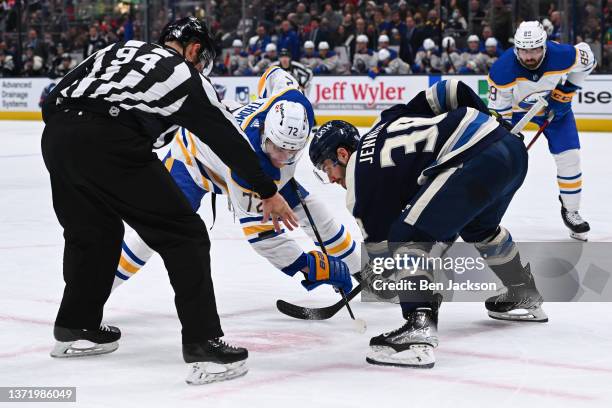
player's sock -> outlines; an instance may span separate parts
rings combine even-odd
[[[138,272],[150,258],[154,252],[133,232],[122,242],[122,248],[120,260],[116,271],[112,289],[113,290],[128,280]]]
[[[528,263],[524,268],[521,262],[519,251],[510,234],[504,227],[500,226],[492,237],[475,244],[476,248],[486,261],[490,268],[502,282],[506,289],[504,293],[488,298],[485,303],[489,316],[495,319],[517,321],[531,321],[544,322],[549,319],[541,308],[543,299],[536,287],[534,279]]]
[[[557,167],[557,179],[560,193],[559,198],[562,204],[561,213],[563,222],[570,231],[570,236],[575,239],[586,241],[590,226],[579,214],[582,186],[582,175],[580,161],[580,153],[579,149],[571,149],[554,156]]]

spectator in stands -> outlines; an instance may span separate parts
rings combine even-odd
[[[373,76],[374,73],[381,75],[381,74],[396,75],[401,75],[410,74],[411,72],[410,66],[399,58],[393,58],[389,50],[384,48],[377,52],[378,59],[377,68],[374,72],[370,71],[370,76]]]
[[[553,27],[552,32],[549,37],[549,41],[550,40],[558,42],[561,42],[561,32],[562,16],[560,11],[553,11],[550,15],[550,23],[551,21]]]
[[[297,34],[292,28],[288,20],[283,20],[281,24],[281,30],[277,43],[277,48],[280,49],[285,48],[289,50],[293,59],[299,59],[300,55],[300,42],[299,38]]]
[[[385,49],[389,51],[391,55],[391,59],[395,59],[398,55],[397,51],[394,50],[389,48],[390,41],[389,36],[385,35],[387,34],[383,34],[378,37],[378,51]]]
[[[252,72],[256,75],[263,73],[273,62],[277,61],[277,48],[275,44],[269,42],[265,49],[265,53],[261,59],[253,66],[251,66]]]
[[[243,46],[243,42],[239,39],[234,39],[232,45],[233,50],[232,53],[229,57],[228,70],[231,75],[236,76],[245,76],[251,74],[251,70],[249,66],[249,62],[248,53],[244,50]]]
[[[324,41],[318,44],[320,45],[318,47],[320,62],[313,70],[314,75],[342,75],[346,73],[346,69],[342,65],[338,57],[334,51],[330,50],[330,45]]]
[[[448,27],[458,33],[462,33],[466,32],[468,28],[468,24],[459,6],[455,2],[455,5],[452,11],[451,16],[448,22]]]
[[[324,29],[320,27],[320,21],[321,21],[319,17],[312,17],[307,31],[305,30],[304,40],[308,41],[312,41],[316,47],[322,41],[329,41],[330,34],[327,28]]]
[[[338,28],[343,27],[344,34],[345,38],[355,34],[355,25],[353,21],[353,15],[351,14],[345,14],[343,18],[342,24]]]
[[[391,23],[385,19],[384,13],[382,9],[377,9],[374,14],[374,18],[373,21],[378,32],[381,33],[389,33],[391,29]]]
[[[469,20],[471,20],[471,26],[467,28],[469,32],[478,32],[485,18],[486,14],[482,8],[480,0],[470,0],[469,4]]]
[[[256,31],[256,35],[250,38],[249,43],[249,47],[248,51],[250,55],[253,55],[257,60],[263,54],[266,47],[271,41],[270,37],[267,33],[266,27],[262,24],[258,24]]]
[[[342,17],[340,13],[334,10],[332,5],[329,1],[324,6],[324,10],[322,14],[321,13],[322,18],[328,19],[329,27],[330,31],[335,32],[337,28],[342,22]]]
[[[23,54],[22,65],[22,72],[23,76],[28,77],[36,77],[44,75],[44,61],[42,57],[38,55],[35,55],[35,48],[32,46],[28,46],[25,53]]]
[[[392,11],[391,16],[390,28],[391,30],[396,29],[399,31],[400,36],[405,36],[407,29],[406,23],[401,20],[401,18],[399,8],[397,8]]]
[[[413,71],[419,73],[440,73],[442,66],[441,59],[435,43],[431,38],[428,38],[423,41],[423,45],[416,54],[414,67]]]
[[[61,63],[55,67],[54,71],[49,75],[54,78],[63,77],[71,70],[76,66],[76,61],[74,61],[72,57],[68,53],[64,53],[61,57]]]
[[[28,40],[25,44],[25,48],[27,49],[29,48],[33,50],[34,55],[36,55],[45,58],[44,42],[39,39],[37,31],[34,29],[28,30]]]
[[[15,75],[15,67],[13,57],[9,54],[3,49],[0,49],[0,77],[10,77]]]
[[[303,2],[299,2],[296,8],[295,17],[295,21],[298,26],[305,26],[309,24],[310,22],[310,16],[311,15],[306,12],[306,6]]]
[[[469,36],[467,41],[468,47],[464,53],[462,53],[463,66],[460,70],[460,73],[465,74],[471,74],[486,73],[486,59],[484,55],[480,50],[480,41],[478,36],[473,34]]]
[[[494,37],[489,37],[485,42],[485,59],[486,71],[488,72],[495,61],[500,57],[501,53],[498,47],[498,42]]]
[[[431,39],[437,44],[441,43],[440,33],[444,30],[444,25],[439,18],[437,9],[431,9],[427,14],[427,20],[424,27],[423,32],[423,36]]]
[[[300,61],[303,65],[312,70],[320,64],[321,60],[318,55],[315,51],[315,45],[313,41],[308,40],[304,44],[304,52]]]
[[[509,39],[513,37],[512,18],[512,11],[505,5],[504,0],[492,0],[493,6],[489,8],[487,15],[487,19],[491,27],[496,38],[497,38],[501,41],[502,47],[507,48],[509,43]]]
[[[414,58],[416,51],[419,47],[419,45],[416,41],[417,39],[416,32],[417,34],[415,19],[411,16],[406,16],[406,32],[402,39],[400,43],[400,52],[399,50],[400,57],[403,60],[411,64],[414,62]]]
[[[461,56],[457,50],[455,41],[453,37],[448,36],[443,39],[442,42],[441,58],[442,70],[443,73],[452,74],[458,73],[462,66],[462,60]]]
[[[107,41],[98,33],[98,29],[96,25],[89,27],[89,34],[83,48],[83,59],[88,57],[97,51],[107,46]]]
[[[366,74],[377,66],[377,57],[372,49],[368,48],[368,38],[365,34],[357,35],[355,52],[353,56],[353,59],[351,71],[352,73],[361,74]]]

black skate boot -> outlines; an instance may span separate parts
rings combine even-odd
[[[118,348],[118,341],[121,336],[120,330],[116,327],[103,324],[97,330],[75,329],[65,328],[55,325],[54,330],[54,336],[57,341],[55,346],[50,355],[58,358],[73,357],[77,357],[110,353],[114,351]],[[84,341],[94,344],[83,345]]]
[[[183,344],[183,356],[186,363],[193,363],[187,378],[186,383],[194,385],[205,384],[233,379],[245,375],[248,370],[245,364],[248,354],[247,348],[235,347],[229,345],[219,338],[216,338],[205,342],[197,343]]]
[[[528,278],[527,282],[507,286],[505,292],[487,299],[485,305],[489,316],[494,319],[514,321],[547,322],[548,318],[546,314],[542,309],[543,298],[536,288],[535,283],[530,271],[530,265],[527,264],[524,271]]]
[[[563,221],[566,226],[570,231],[570,237],[577,240],[583,241],[587,241],[588,232],[590,231],[590,227],[589,223],[583,220],[578,211],[568,211],[563,205],[563,201],[559,195],[559,199],[562,205],[561,210],[561,214]]]
[[[435,363],[435,357],[432,349],[438,346],[437,327],[437,312],[429,308],[417,308],[409,317],[403,326],[391,332],[374,337],[370,341],[370,351],[365,359],[370,364],[420,368],[432,368]]]

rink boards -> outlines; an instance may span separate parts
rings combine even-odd
[[[451,76],[429,75],[411,75],[407,76],[380,76],[373,79],[367,76],[315,76],[308,91],[308,96],[315,108],[318,124],[331,119],[344,119],[358,126],[370,126],[382,110],[395,104],[408,101],[420,91],[440,80]],[[573,107],[579,130],[586,131],[612,132],[612,75],[591,75],[574,98]],[[42,92],[53,80],[46,78],[2,78],[0,82],[0,119],[21,120],[40,120],[41,116],[39,104]],[[225,86],[224,98],[246,103],[256,98],[258,77],[213,77],[211,82]],[[468,83],[486,102],[488,91],[486,76],[478,75],[454,77]]]

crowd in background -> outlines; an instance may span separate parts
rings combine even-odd
[[[22,1],[21,20],[22,38],[20,62],[18,56],[17,32],[19,19],[14,0],[0,0],[0,76],[62,76],[84,58],[109,44],[119,40],[137,39],[154,41],[167,20],[191,14],[208,21],[216,37],[219,47],[213,75],[258,75],[282,53],[307,66],[317,75],[440,73],[485,73],[503,50],[511,47],[514,29],[521,20],[538,19],[543,22],[551,40],[562,42],[586,42],[590,44],[599,62],[598,72],[610,71],[612,55],[612,0],[578,0],[572,18],[558,8],[561,0],[520,1],[500,0],[367,1],[359,0],[326,1],[242,0],[212,0],[196,2],[142,0],[138,2],[53,0]]]

